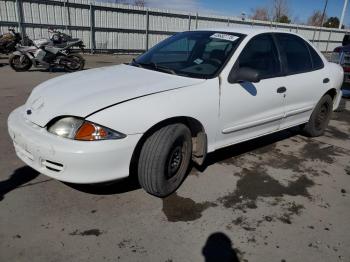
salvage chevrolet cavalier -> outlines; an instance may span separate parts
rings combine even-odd
[[[58,77],[43,83],[35,88],[25,104],[12,112],[8,120],[8,128],[18,157],[30,166],[49,177],[72,183],[97,183],[111,181],[126,177],[133,172],[137,173],[140,184],[150,194],[161,197],[167,196],[177,189],[187,173],[191,159],[198,164],[202,164],[207,154],[221,148],[295,126],[300,126],[308,136],[321,136],[329,121],[332,111],[337,108],[341,97],[340,89],[343,79],[342,67],[329,62],[306,40],[295,34],[271,30],[237,29],[202,30],[179,33],[163,41],[128,64],[100,68]]]

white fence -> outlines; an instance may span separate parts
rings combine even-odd
[[[303,25],[274,23],[251,20],[245,20],[235,17],[229,17],[205,15],[194,13],[177,12],[122,5],[97,2],[85,0],[0,0],[0,32],[6,32],[9,26],[16,28],[33,39],[48,37],[48,27],[59,29],[83,40],[86,46],[93,51],[128,52],[141,52],[176,32],[211,27],[253,27],[276,28],[301,34],[310,40],[323,52],[331,51],[342,42],[346,30],[312,27]]]

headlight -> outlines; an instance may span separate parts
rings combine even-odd
[[[67,138],[74,139],[77,131],[82,125],[84,122],[84,120],[79,118],[71,117],[66,117],[58,120],[48,127],[49,132],[59,136]]]
[[[65,117],[58,120],[48,127],[48,131],[53,134],[63,137],[71,139],[86,141],[92,141],[112,139],[120,139],[126,137],[126,135],[113,130],[85,120],[80,118],[74,117]]]

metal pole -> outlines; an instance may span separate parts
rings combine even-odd
[[[316,34],[316,30],[315,28],[313,35],[312,43],[314,43]]]
[[[25,31],[25,27],[23,23],[24,22],[23,9],[23,4],[21,0],[16,0],[16,7],[18,19],[18,26],[21,33],[22,38],[23,40],[26,34]]]
[[[95,36],[95,12],[94,7],[90,2],[90,49],[92,50],[90,50],[92,54],[95,52],[96,45]]]
[[[188,31],[191,31],[191,14],[189,14],[188,21]]]
[[[326,11],[328,3],[328,0],[326,0],[325,3],[324,9],[323,11],[322,18],[321,22],[320,29],[319,33],[317,46],[319,47],[321,34],[322,29],[324,22]]]
[[[228,18],[227,21],[227,27],[231,26],[230,25],[230,18]]]
[[[331,39],[332,29],[329,34],[329,35],[326,46],[326,52],[328,52],[328,48],[330,39]]]
[[[196,22],[195,26],[197,26],[194,28],[198,29],[198,13],[196,13]]]
[[[318,33],[317,47],[319,47],[320,43],[321,33],[322,29],[320,26],[319,35]]]
[[[70,25],[71,27],[71,22],[70,11],[69,7],[68,3],[69,5],[69,0],[66,0],[66,2],[64,2],[64,7],[66,7],[67,13],[67,21],[66,30],[70,32],[68,33],[71,34]],[[69,30],[68,28],[69,26]]]
[[[344,0],[344,6],[342,12],[341,18],[340,20],[339,29],[341,29],[344,21],[346,11],[348,3],[348,0]]]
[[[147,8],[146,15],[146,36],[145,49],[148,50],[149,48],[149,11]]]
[[[325,3],[324,9],[322,15],[322,21],[320,27],[322,27],[324,23],[325,16],[328,3],[328,0],[326,0]]]

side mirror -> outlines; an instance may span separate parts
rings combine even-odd
[[[257,70],[250,68],[246,67],[242,67],[237,70],[232,70],[229,75],[228,80],[229,83],[236,83],[245,82],[258,83],[261,79],[260,74]]]

